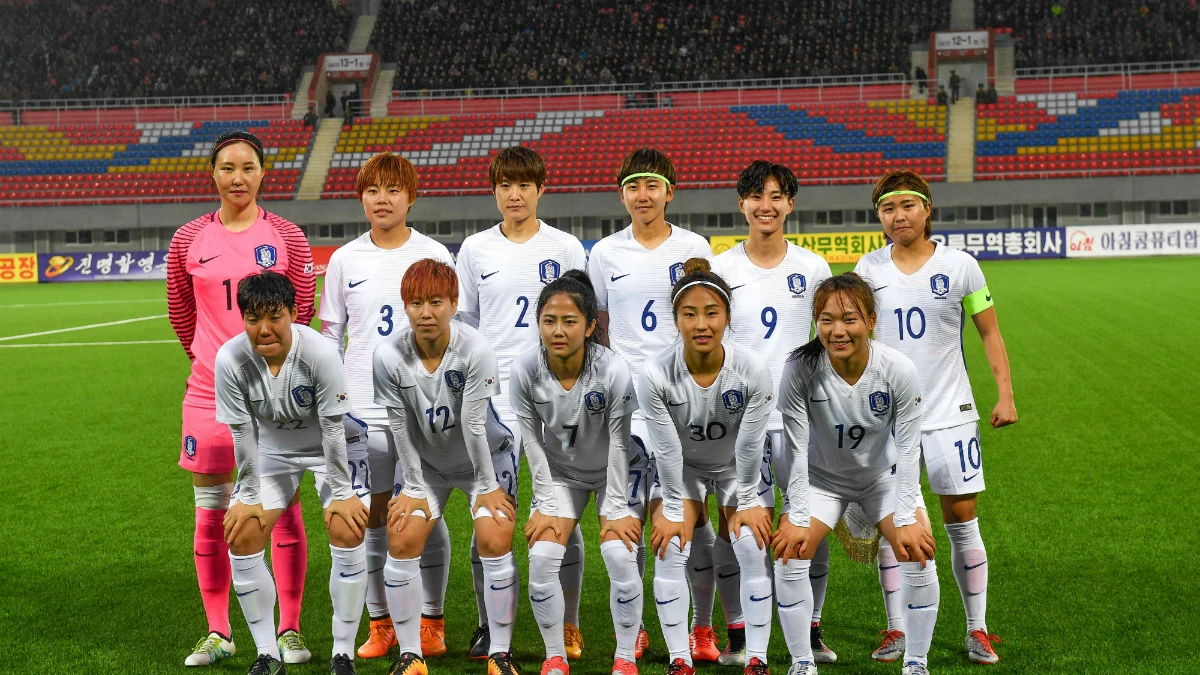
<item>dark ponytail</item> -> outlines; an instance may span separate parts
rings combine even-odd
[[[846,272],[823,281],[814,292],[812,309],[814,322],[817,320],[830,298],[839,294],[856,308],[865,320],[876,315],[876,306],[874,292],[870,285],[857,274],[853,272]],[[814,367],[826,350],[818,335],[809,342],[793,350],[787,360],[800,360],[810,367]]]
[[[541,314],[548,301],[557,294],[566,294],[584,316],[586,325],[595,324],[595,328],[585,342],[585,366],[590,360],[594,350],[592,345],[600,346],[604,343],[602,329],[600,325],[598,304],[594,288],[589,277],[581,270],[573,269],[565,272],[558,278],[545,285],[538,299],[535,315],[540,323]]]

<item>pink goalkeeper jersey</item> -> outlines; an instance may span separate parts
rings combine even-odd
[[[315,282],[311,252],[306,237],[295,224],[260,208],[258,220],[248,229],[234,234],[221,225],[218,212],[206,214],[181,227],[173,236],[168,253],[167,286],[169,319],[192,363],[185,399],[197,403],[215,406],[214,364],[217,351],[227,341],[245,329],[237,303],[237,286],[243,278],[267,269],[286,275],[296,288],[297,322],[305,326],[313,319]]]

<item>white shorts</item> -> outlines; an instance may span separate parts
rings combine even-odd
[[[322,508],[327,508],[333,500],[333,494],[328,482],[326,461],[323,455],[297,457],[280,456],[261,453],[259,463],[260,487],[259,492],[262,508],[266,510],[283,509],[287,507],[299,487],[305,471],[312,471]],[[350,470],[351,486],[355,493],[369,508],[372,480],[366,449],[366,438],[347,445],[348,466]],[[230,503],[238,497],[236,488]]]
[[[705,503],[709,494],[716,494],[718,506],[738,506],[736,465],[717,471],[701,469],[684,462],[683,467],[683,499]],[[758,488],[758,506],[773,508],[775,504],[774,488],[769,469],[764,473],[760,468],[760,478]],[[650,501],[662,499],[662,488],[660,479],[656,470],[649,495]],[[770,467],[768,460],[764,467]]]
[[[847,491],[843,488],[831,486],[810,477],[810,491],[809,498],[810,516],[833,529],[842,517],[850,502],[857,502],[870,523],[876,524],[894,513],[896,485],[894,470],[889,470],[878,477],[867,486],[856,491]],[[917,508],[924,508],[923,504],[919,503]]]
[[[367,442],[367,457],[371,476],[373,480],[373,489],[377,492],[387,492],[387,488],[394,483],[397,459],[389,444],[390,429],[388,424],[373,424],[368,425]]]
[[[579,520],[592,495],[595,494],[597,513],[601,516],[607,517],[609,513],[606,490],[607,486],[606,480],[589,483],[562,478],[554,477],[553,482],[554,495],[557,502],[557,517]],[[631,516],[644,521],[648,497],[650,474],[644,464],[642,467],[631,466],[625,488],[626,505]],[[536,497],[531,504],[530,514],[539,507]]]
[[[977,421],[949,428],[922,432],[922,453],[931,490],[937,495],[964,495],[982,492],[985,488]]]
[[[442,517],[447,502],[452,491],[458,489],[465,493],[473,508],[475,497],[475,484],[473,472],[451,473],[438,472],[425,464],[423,474],[426,485],[426,498],[431,510],[430,519]],[[516,500],[518,492],[518,461],[514,446],[509,445],[491,455],[496,479],[500,487]],[[397,496],[403,488],[401,467],[397,463],[394,469],[395,480],[392,494]],[[482,512],[474,516],[486,515],[490,517],[490,513]]]

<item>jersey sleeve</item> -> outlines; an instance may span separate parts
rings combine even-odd
[[[400,389],[415,386],[416,382],[409,382],[405,369],[394,346],[389,340],[378,344],[373,354],[373,367],[374,399],[376,404],[390,408],[403,408],[405,404],[404,398],[401,394]]]
[[[608,371],[610,380],[609,397],[609,414],[610,418],[630,416],[639,406],[628,365],[619,356],[612,354],[609,362]]]
[[[743,419],[754,420],[767,417],[775,408],[776,400],[773,383],[769,368],[763,360],[753,359],[748,373],[746,409],[743,415]]]
[[[478,286],[472,268],[470,253],[472,243],[465,241],[459,252],[455,266],[460,286],[458,305],[458,312],[477,316],[479,312],[478,295]]]
[[[968,316],[973,316],[993,306],[992,296],[987,286],[984,276],[977,260],[970,256],[964,256],[965,260],[964,271],[962,305]]]
[[[252,418],[248,402],[233,359],[226,348],[222,347],[218,352],[214,363],[215,377],[216,408],[215,415],[216,421],[226,424],[244,424],[250,422]]]
[[[467,361],[467,371],[464,375],[466,380],[463,397],[464,402],[488,399],[501,394],[498,374],[499,370],[495,352],[487,342],[482,339],[470,341],[470,351],[463,355]]]
[[[696,234],[697,240],[697,247],[694,253],[694,256],[711,261],[714,257],[711,246],[706,238]]]
[[[197,309],[191,275],[187,272],[186,264],[189,247],[200,229],[190,223],[175,232],[170,243],[167,258],[167,284],[168,314],[171,325],[189,359],[194,360],[191,346],[195,336]]]
[[[512,362],[509,374],[509,396],[511,408],[519,417],[533,419],[537,418],[536,410],[531,403],[528,391],[529,359],[527,354],[523,354]]]
[[[598,244],[592,248],[592,252],[587,264],[587,273],[596,293],[597,306],[600,311],[608,311],[608,298],[607,285],[605,275],[603,268],[603,248]]]
[[[896,498],[894,524],[898,527],[916,523],[915,511],[920,502],[921,402],[918,377],[915,366],[906,359],[895,371],[895,375],[891,384],[894,398],[895,422],[893,432],[897,452],[896,473]]]
[[[320,342],[316,349],[312,365],[313,369],[315,394],[318,416],[325,417],[345,414],[352,411],[352,406],[347,394],[347,389],[343,367],[335,346],[321,338],[313,335],[314,342]]]
[[[323,323],[327,322],[344,324],[348,323],[348,319],[341,274],[341,258],[338,254],[341,249],[333,255],[326,270],[318,317]]]
[[[666,403],[663,398],[662,376],[655,362],[649,358],[643,365],[638,394],[652,448],[656,448],[655,459],[663,495],[662,512],[665,519],[675,522],[683,522],[683,448]]]
[[[586,252],[580,240],[572,236],[571,238],[570,255],[567,264],[568,269],[578,269],[586,272],[587,260]]]
[[[801,372],[800,363],[795,360],[789,360],[785,364],[780,386],[778,402],[783,418],[788,451],[791,455],[791,467],[787,484],[784,488],[789,506],[788,518],[792,524],[801,527],[808,527],[810,523],[808,465],[808,451],[810,428],[807,407],[805,374]]]
[[[311,248],[302,230],[295,224],[283,221],[278,225],[288,256],[289,263],[285,274],[292,282],[296,292],[297,323],[307,326],[313,320],[315,313],[315,291],[316,283]]]

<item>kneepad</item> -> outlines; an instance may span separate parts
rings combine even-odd
[[[661,621],[664,625],[673,626],[684,622],[688,617],[689,594],[687,584],[681,581],[661,578],[656,576],[653,581],[653,586],[658,613]]]
[[[962,552],[962,556],[964,567],[967,573],[967,591],[972,594],[977,594],[986,590],[988,579],[986,550],[973,547]]]
[[[348,622],[356,620],[361,614],[364,605],[366,590],[365,579],[361,576],[356,578],[338,578],[335,583],[341,586],[341,592],[333,594],[333,607],[334,615],[339,621]]]
[[[251,597],[248,602],[241,602],[244,616],[247,623],[255,623],[261,620],[263,617],[257,597]],[[258,584],[253,582],[249,583],[241,583],[233,582],[233,586],[236,594],[239,598],[255,592],[261,590]],[[270,610],[274,612],[274,606]]]
[[[901,585],[900,564],[896,558],[893,549],[890,547],[880,547],[878,555],[878,567],[880,583],[884,591],[888,593],[893,593],[898,591]]]
[[[618,582],[611,582],[615,596],[616,610],[613,617],[616,624],[620,626],[629,627],[640,624],[642,616],[643,602],[641,602],[641,595],[643,591],[643,582],[639,579],[630,581]]]

